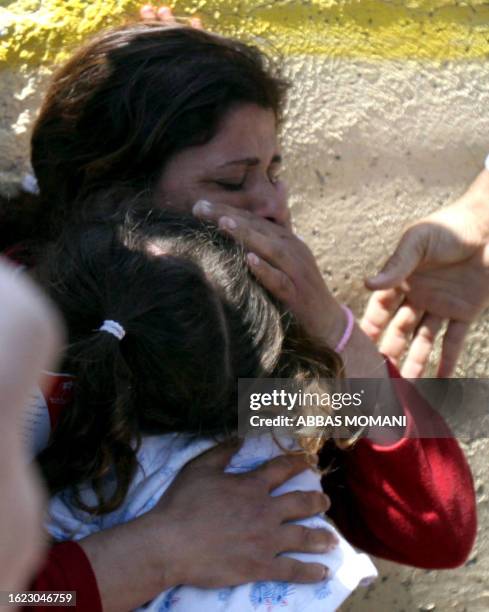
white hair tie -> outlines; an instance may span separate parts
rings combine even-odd
[[[113,335],[119,340],[123,339],[126,333],[124,329],[118,322],[111,320],[105,320],[101,326],[97,331],[104,331]]]

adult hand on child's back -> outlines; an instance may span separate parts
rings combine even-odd
[[[200,201],[193,207],[193,213],[198,217],[218,223],[219,228],[243,244],[248,252],[247,260],[253,273],[263,286],[287,306],[301,324],[308,335],[334,347],[340,339],[345,327],[345,316],[340,306],[330,292],[321,274],[313,254],[306,244],[289,229],[253,213],[221,204]]]
[[[182,471],[151,513],[154,526],[154,536],[160,548],[167,553],[167,570],[170,574],[169,583],[190,585],[207,588],[229,586],[260,580],[292,581],[301,583],[316,582],[326,578],[326,567],[316,563],[303,563],[279,554],[288,551],[318,553],[332,549],[337,543],[334,535],[325,530],[307,528],[286,522],[306,518],[326,511],[330,505],[327,496],[318,492],[294,492],[273,498],[269,493],[288,479],[308,468],[308,464],[300,456],[282,456],[274,459],[255,470],[242,474],[225,473],[224,469],[237,449],[235,445],[220,445],[192,461]]]

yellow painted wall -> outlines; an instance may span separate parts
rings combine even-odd
[[[359,314],[365,301],[362,279],[366,272],[374,270],[390,251],[405,223],[455,199],[478,171],[489,148],[489,2],[485,0],[380,1],[364,0],[284,0],[273,2],[254,0],[200,0],[175,3],[176,11],[182,15],[198,14],[211,29],[241,36],[282,53],[287,77],[293,82],[283,140],[293,213],[299,232],[311,243],[330,288]],[[84,38],[104,26],[136,17],[138,2],[126,0],[21,0],[0,2],[0,194],[14,194],[27,168],[29,131],[55,60],[60,62]],[[426,572],[380,562],[382,577],[373,588],[358,593],[343,609],[348,612],[447,612],[488,612],[489,594],[486,587],[489,577],[489,509],[487,465],[489,446],[485,439],[473,439],[464,444],[475,475],[481,524],[476,547],[467,566],[454,571]],[[482,319],[469,338],[458,373],[462,375],[489,376],[489,321]]]
[[[469,59],[486,57],[489,51],[489,4],[484,0],[457,3],[453,0],[394,0],[381,2],[373,0],[321,0],[261,2],[254,0],[192,0],[173,3],[174,11],[183,16],[200,15],[210,25],[223,32],[235,35],[245,32],[267,37],[284,53],[326,54],[333,57],[424,59]],[[4,0],[0,9],[0,21],[3,30],[0,45],[0,59],[10,64],[27,62],[31,65],[63,59],[72,47],[93,31],[136,15],[139,3],[132,0],[17,0],[10,2]]]

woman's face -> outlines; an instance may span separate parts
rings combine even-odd
[[[290,227],[290,215],[287,205],[286,186],[280,178],[281,158],[278,147],[276,121],[273,111],[253,104],[243,104],[228,112],[214,138],[204,145],[189,147],[176,154],[167,164],[157,185],[156,196],[159,205],[189,211],[197,201],[202,199],[247,210],[284,226]]]

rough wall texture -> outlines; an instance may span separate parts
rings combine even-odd
[[[365,273],[375,269],[392,248],[404,224],[454,199],[478,171],[489,148],[489,4],[483,0],[460,2],[453,0],[414,1],[326,0],[267,2],[222,0],[177,2],[176,13],[183,15],[197,14],[213,29],[250,38],[283,54],[287,72],[294,83],[283,137],[293,210],[298,230],[314,248],[329,286],[359,314],[366,298],[361,283]],[[61,61],[75,45],[93,31],[136,15],[136,1],[19,0],[11,2],[2,1],[0,9],[0,194],[15,193],[27,168],[29,129],[53,63]],[[478,492],[480,527],[477,544],[467,565],[459,570],[431,573],[379,562],[382,578],[368,591],[361,591],[344,606],[344,611],[488,611],[489,595],[486,584],[489,573],[487,443],[478,439],[466,442],[465,449],[473,468]],[[477,376],[489,375],[489,323],[483,320],[472,332],[458,374]]]

